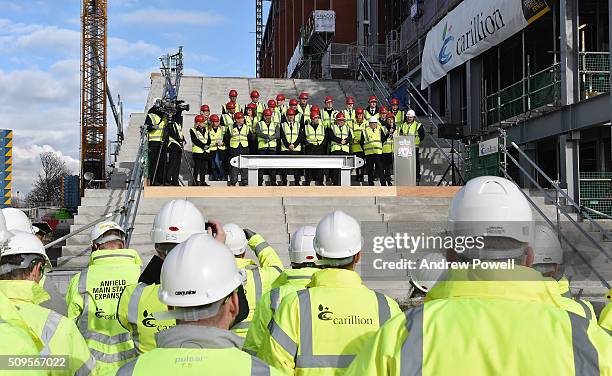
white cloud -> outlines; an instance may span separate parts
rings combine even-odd
[[[108,57],[113,60],[123,59],[129,57],[140,59],[146,58],[148,57],[157,58],[162,55],[163,51],[159,46],[145,42],[140,40],[136,42],[130,42],[124,39],[112,37],[108,37]]]
[[[51,51],[61,51],[62,54],[71,55],[78,55],[80,50],[80,33],[75,30],[60,28],[53,26],[40,26],[26,34],[14,38],[12,45],[13,48],[29,51],[35,55],[44,55],[44,53]]]
[[[209,12],[197,12],[171,9],[151,8],[137,10],[132,12],[117,15],[114,20],[119,22],[137,25],[141,27],[147,26],[156,27],[160,25],[193,25],[212,26],[224,23],[228,20],[222,15]]]
[[[39,154],[45,152],[53,152],[59,155],[66,164],[67,168],[74,174],[78,174],[79,170],[79,160],[69,155],[65,155],[62,151],[58,150],[47,144],[41,145],[31,145],[26,147],[14,146],[13,149],[13,190],[16,192],[26,193],[30,190],[40,168],[40,163]]]

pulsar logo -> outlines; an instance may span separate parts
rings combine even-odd
[[[444,31],[442,35],[443,44],[440,50],[439,54],[438,59],[441,65],[447,64],[452,58],[452,53],[447,50],[448,45],[452,43],[456,39],[450,34],[452,30],[452,24],[449,28],[448,23],[444,26]]]
[[[327,307],[322,307],[324,306],[320,304],[318,307],[319,311],[318,318],[321,320],[325,321],[332,320],[333,312],[329,311],[329,308]]]
[[[326,321],[331,321],[332,324],[339,325],[373,325],[373,318],[364,318],[357,315],[350,315],[343,317],[334,317],[334,313],[327,307],[320,304],[318,307],[319,312],[317,316],[319,320]]]

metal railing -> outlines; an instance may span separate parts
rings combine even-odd
[[[589,261],[587,256],[573,244],[561,230],[560,217],[563,216],[582,234],[587,241],[610,261],[612,262],[612,254],[607,250],[572,217],[570,211],[564,206],[560,204],[559,198],[563,197],[568,205],[578,212],[582,214],[582,217],[603,234],[605,239],[611,239],[612,235],[598,223],[586,212],[560,187],[558,182],[554,181],[515,143],[511,142],[508,147],[515,149],[521,156],[525,162],[550,184],[556,192],[554,197],[545,189],[542,186],[535,177],[522,166],[511,154],[506,148],[500,148],[504,156],[504,160],[513,163],[520,173],[528,179],[544,196],[546,200],[553,203],[556,208],[557,215],[557,219],[556,223],[549,219],[532,199],[522,189],[521,191],[526,198],[534,208],[552,228],[556,228],[559,239],[565,241],[579,258],[584,262],[606,288],[611,289],[610,284]],[[513,180],[508,171],[508,166],[501,162],[500,169],[507,179]],[[505,139],[505,131],[500,130]]]
[[[580,79],[581,99],[587,99],[602,94],[610,92],[610,60],[608,52],[579,52],[579,71]]]
[[[551,104],[556,105],[560,104],[561,94],[561,77],[560,64],[558,63],[530,75],[496,92],[487,95],[483,98],[482,111],[483,124],[488,126],[527,112],[534,109]]]

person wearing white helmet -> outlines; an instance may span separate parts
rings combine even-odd
[[[340,375],[361,348],[389,318],[401,312],[397,302],[381,293],[369,289],[362,283],[361,278],[354,268],[360,260],[363,241],[359,222],[342,211],[334,211],[321,219],[316,228],[313,245],[317,258],[315,263],[321,270],[314,274],[306,289],[289,294],[283,298],[269,325],[269,333],[262,341],[257,355],[269,364],[289,374],[314,375]]]
[[[96,372],[96,362],[85,341],[74,322],[52,310],[43,307],[39,304],[49,299],[49,295],[40,287],[39,282],[44,273],[50,270],[51,264],[45,252],[43,244],[35,235],[17,230],[12,230],[13,236],[9,239],[0,259],[0,292],[14,304],[23,320],[27,323],[42,341],[43,348],[39,354],[54,356],[70,356],[67,370],[58,370],[51,375],[80,374],[88,375]]]
[[[612,373],[612,338],[599,327],[596,322],[560,308],[558,301],[558,285],[528,266],[532,265],[533,220],[531,208],[520,189],[511,181],[499,177],[485,176],[471,179],[455,196],[450,205],[447,234],[455,239],[453,248],[448,250],[447,261],[462,262],[463,269],[451,268],[445,278],[428,291],[425,303],[391,319],[354,360],[345,375],[355,376],[387,375],[414,374],[490,375],[505,374],[597,375]],[[466,242],[468,235],[474,241]]]
[[[382,153],[383,145],[386,141],[388,136],[379,122],[377,117],[372,116],[369,120],[369,125],[363,130],[360,142],[364,152],[366,166],[365,166],[368,179],[367,185],[374,186],[375,179],[378,179],[382,185],[383,179]]]
[[[122,291],[129,285],[137,283],[142,263],[137,251],[125,247],[126,234],[124,228],[112,221],[104,221],[95,225],[90,233],[91,251],[89,265],[85,270],[73,276],[68,287],[66,295],[66,301],[68,308],[68,317],[76,322],[80,331],[98,362],[100,372],[112,374],[121,366],[138,355],[134,347],[130,334],[117,320],[117,307]]]
[[[251,355],[241,351],[242,339],[229,330],[239,313],[239,298],[236,291],[246,280],[246,271],[238,268],[230,250],[207,234],[195,234],[180,244],[167,256],[161,271],[161,285],[158,298],[172,310],[152,313],[156,318],[176,320],[177,325],[159,333],[157,337],[158,347],[122,367],[118,372],[117,376],[160,375],[281,375],[281,373]]]
[[[147,133],[148,151],[148,177],[150,185],[163,185],[164,181],[164,167],[166,159],[166,148],[163,140],[168,122],[167,115],[161,110],[161,98],[155,98],[150,109],[148,110],[144,125]]]
[[[303,290],[310,281],[313,274],[320,270],[315,267],[316,255],[313,244],[316,228],[312,226],[303,226],[293,233],[290,240],[289,252],[289,256],[291,264],[291,269],[286,269],[280,275],[272,284],[272,289],[263,295],[257,304],[244,344],[243,349],[252,354],[256,354],[267,331],[268,325],[280,303],[283,298],[293,292]]]
[[[231,329],[237,334],[242,337],[246,336],[249,326],[254,314],[257,303],[261,298],[263,294],[269,291],[273,282],[283,270],[283,265],[277,253],[265,240],[262,235],[255,233],[248,229],[244,229],[236,224],[230,223],[222,226],[226,237],[225,243],[230,249],[236,258],[236,262],[238,267],[247,271],[247,278],[244,288],[249,308],[249,315],[245,320],[238,323]],[[259,265],[249,258],[246,258],[246,252],[249,248],[254,252],[259,262]]]
[[[177,245],[196,233],[216,232],[216,239],[222,242],[226,241],[222,226],[218,222],[211,220],[207,223],[199,209],[191,202],[182,199],[166,202],[154,218],[151,236],[157,253],[151,260],[139,278],[138,283],[126,287],[120,297],[117,309],[117,318],[120,324],[131,333],[136,350],[141,354],[151,350],[156,347],[155,334],[176,324],[174,320],[157,320],[152,316],[152,312],[159,312],[167,309],[166,305],[159,300],[158,295],[162,265],[169,252]],[[245,318],[248,311],[244,297],[241,301],[244,307],[241,311],[241,318]],[[241,288],[238,293],[245,294]]]
[[[431,264],[435,264],[445,260],[444,256],[439,253],[428,253],[423,255],[416,260],[416,268],[408,271],[410,272],[408,273],[410,284],[412,288],[411,297],[423,296],[441,280],[445,278],[447,270],[444,268],[430,267]],[[428,266],[422,265],[425,260]]]
[[[421,177],[420,170],[420,145],[426,137],[425,127],[421,123],[416,120],[416,114],[414,110],[408,110],[405,115],[405,119],[403,123],[399,126],[399,136],[414,136],[416,163],[416,174],[417,182],[419,182]]]

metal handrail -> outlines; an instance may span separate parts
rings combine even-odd
[[[372,82],[372,86],[371,88],[375,94],[377,90],[379,94],[381,94],[382,98],[389,107],[390,93],[372,66],[363,54],[364,53],[360,52],[358,58],[359,66],[365,69],[360,69],[361,73],[367,74],[369,78],[368,83]]]
[[[583,211],[587,211],[599,216],[601,216],[607,219],[612,219],[612,216],[609,215],[596,210],[588,207],[586,206],[581,206],[581,212]]]

